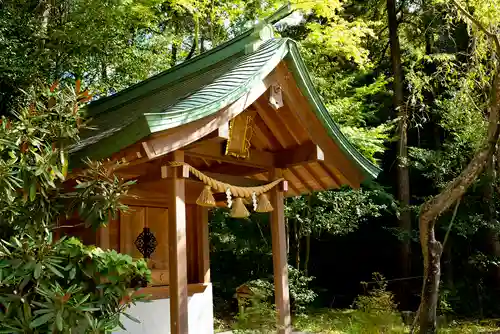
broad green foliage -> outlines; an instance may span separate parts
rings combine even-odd
[[[373,64],[368,47],[371,41],[376,41],[375,29],[379,29],[381,22],[369,20],[362,17],[356,18],[344,12],[349,5],[348,1],[328,1],[321,4],[314,2],[303,2],[299,7],[303,12],[304,20],[298,27],[291,27],[283,29],[282,34],[300,40],[301,52],[313,77],[314,82],[334,120],[339,123],[347,136],[364,155],[375,163],[386,149],[385,145],[390,138],[391,124],[378,119],[377,113],[385,104],[384,99],[388,97],[387,90],[388,83],[385,75],[375,74],[371,70]]]
[[[393,210],[395,205],[393,199],[382,189],[365,189],[354,190],[346,188],[339,191],[330,191],[320,192],[309,195],[289,199],[286,208],[286,215],[290,224],[295,222],[299,223],[299,235],[303,236],[314,233],[314,234],[329,233],[335,235],[342,235],[355,231],[362,222],[369,218],[377,217],[383,212],[387,210]]]
[[[119,326],[119,316],[125,312],[130,302],[138,298],[129,296],[131,289],[144,286],[149,278],[149,271],[144,261],[133,262],[130,256],[118,254],[114,251],[102,251],[101,249],[84,246],[76,239],[67,239],[58,241],[53,244],[43,243],[28,237],[21,239],[15,237],[9,242],[3,241],[0,247],[0,276],[2,280],[0,287],[0,331],[12,333],[47,333],[52,332],[69,333],[75,330],[80,333],[101,333]]]
[[[72,81],[82,79],[96,91],[106,92],[112,88],[116,90],[146,78],[158,71],[168,67],[168,54],[164,52],[167,45],[166,40],[156,36],[168,34],[168,31],[161,31],[148,38],[146,32],[154,32],[159,24],[158,6],[161,2],[157,0],[137,0],[73,1],[69,2],[60,0],[52,1],[13,0],[0,3],[0,84],[2,88],[3,113],[11,102],[12,97],[19,96],[19,88],[26,89],[35,82],[43,84],[62,79]]]
[[[211,265],[211,271],[215,294],[227,298],[223,301],[217,300],[215,304],[216,313],[227,311],[228,306],[224,304],[234,295],[236,288],[243,284],[249,286],[256,294],[256,298],[263,301],[272,301],[274,289],[272,270],[272,247],[268,215],[260,214],[252,214],[249,219],[238,219],[230,218],[227,210],[219,209],[212,211],[210,219]],[[291,298],[294,311],[301,311],[303,307],[314,300],[315,294],[310,287],[313,277],[305,277],[303,272],[289,265],[289,281]],[[257,264],[255,258],[260,258]]]
[[[367,128],[359,127],[342,126],[341,130],[365,157],[369,158],[373,163],[377,163],[378,159],[374,158],[385,152],[385,146],[391,139],[390,132],[393,128],[388,124],[383,124],[376,127]]]
[[[118,327],[120,316],[135,298],[131,298],[132,292],[149,281],[149,271],[145,262],[133,262],[129,256],[84,246],[76,239],[62,240],[52,243],[52,235],[61,221],[77,212],[88,228],[96,228],[106,223],[110,216],[125,208],[120,202],[120,197],[126,193],[130,182],[125,183],[113,175],[113,167],[96,162],[87,162],[87,169],[80,175],[74,174],[74,180],[68,180],[68,152],[71,145],[78,141],[78,131],[85,126],[81,118],[80,104],[89,98],[86,92],[80,93],[78,83],[75,91],[68,89],[57,90],[55,85],[41,92],[32,90],[21,105],[14,111],[16,119],[2,118],[0,128],[0,231],[0,331],[11,333],[44,333],[53,332],[68,333],[75,329],[80,333],[100,333]]]
[[[119,202],[119,196],[125,194],[130,183],[125,183],[112,175],[112,167],[97,163],[88,162],[88,169],[75,181],[79,184],[70,191],[63,191],[68,171],[68,153],[70,145],[78,139],[78,132],[84,125],[78,99],[88,99],[87,95],[68,90],[47,90],[41,93],[32,91],[27,98],[28,102],[21,104],[16,113],[17,118],[13,120],[3,117],[0,127],[0,221],[3,235],[7,238],[12,233],[29,233],[33,236],[42,231],[41,237],[54,227],[60,214],[71,216],[76,209],[89,225],[96,227],[108,221],[108,214],[124,208]]]
[[[479,22],[483,25],[488,29],[494,28],[498,26],[499,22],[500,12],[500,2],[497,0],[475,0],[467,1],[459,0],[458,3],[469,10]],[[470,27],[473,30],[479,33],[479,29],[471,24]],[[461,19],[468,21],[461,12],[457,14],[461,17]],[[438,0],[437,3],[442,3],[442,0]]]

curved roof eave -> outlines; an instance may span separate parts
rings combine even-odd
[[[376,178],[381,171],[380,168],[375,165],[360,153],[341,131],[331,116],[324,104],[319,94],[315,88],[306,66],[301,56],[295,41],[289,39],[287,43],[289,51],[285,60],[294,76],[300,90],[310,103],[318,118],[322,123],[332,138],[338,146],[362,171],[364,175],[370,178]]]

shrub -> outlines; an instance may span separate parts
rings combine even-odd
[[[304,311],[306,306],[307,305],[313,302],[317,295],[309,286],[309,283],[315,278],[311,276],[305,276],[303,272],[289,265],[288,267],[289,281],[290,296],[292,301],[292,308],[295,313],[300,313]]]
[[[120,254],[114,251],[104,251],[99,248],[84,246],[75,238],[61,240],[51,244],[41,244],[29,238],[21,239],[13,238],[10,242],[3,241],[0,247],[0,276],[2,280],[0,286],[0,331],[12,333],[39,333],[70,332],[76,329],[80,333],[102,333],[106,330],[111,330],[119,326],[119,317],[137,297],[131,296],[134,289],[146,285],[149,278],[149,271],[144,261],[133,262],[130,256]]]
[[[276,331],[276,311],[274,305],[266,301],[263,301],[257,298],[249,299],[249,306],[240,309],[235,318],[235,321],[232,327],[235,333],[271,333]]]
[[[77,239],[68,239],[52,242],[52,234],[58,222],[77,212],[88,228],[97,228],[107,223],[109,217],[126,208],[119,201],[133,182],[125,182],[113,174],[113,165],[88,161],[82,173],[68,181],[69,153],[71,146],[78,143],[80,130],[84,127],[80,103],[91,99],[86,92],[80,93],[78,82],[75,90],[68,88],[58,91],[55,84],[49,89],[27,93],[26,102],[12,111],[13,117],[0,119],[0,333],[102,333],[118,326],[120,317],[131,302],[135,302],[134,290],[146,284],[151,275],[144,261],[133,262],[129,256],[82,245]]]
[[[378,331],[373,333],[395,332],[391,329],[395,326],[398,327],[403,327],[403,323],[400,315],[396,312],[397,305],[394,301],[394,296],[391,292],[387,291],[387,283],[385,280],[384,276],[379,273],[373,273],[373,279],[376,283],[376,287],[368,290],[368,285],[365,281],[361,283],[367,288],[367,293],[356,298],[353,305],[358,311],[352,316],[356,319],[356,323],[365,328],[378,328]]]

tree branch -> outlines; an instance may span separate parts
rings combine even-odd
[[[443,191],[425,203],[421,212],[421,221],[429,222],[434,220],[445,211],[465,193],[468,187],[472,184],[479,174],[483,171],[487,158],[495,152],[495,148],[499,135],[499,128],[498,124],[499,118],[499,106],[498,102],[500,99],[500,79],[497,73],[493,85],[490,107],[488,135],[483,148],[476,154],[459,176],[449,183]]]
[[[499,50],[500,52],[500,41],[497,35],[494,33],[490,31],[478,20],[467,10],[456,0],[451,0],[452,4],[466,17],[478,28],[486,34],[489,38],[493,39],[494,42],[498,52]]]
[[[421,219],[428,222],[432,221],[436,218],[462,196],[470,185],[482,171],[488,157],[495,153],[495,147],[499,137],[500,87],[500,78],[497,70],[494,78],[490,101],[489,111],[488,134],[483,149],[478,152],[459,176],[452,181],[442,192],[424,204],[421,213]],[[451,0],[452,4],[466,17],[493,41],[498,54],[500,54],[500,41],[498,36],[490,31],[478,20],[471,14],[456,0]]]

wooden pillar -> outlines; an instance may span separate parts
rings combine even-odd
[[[162,166],[162,178],[167,178],[167,187],[166,192],[168,200],[168,244],[170,299],[170,325],[172,334],[188,334],[188,302],[187,279],[186,226],[185,184],[186,171],[185,166],[176,167]],[[184,162],[184,154],[180,151],[176,151],[172,153],[172,161]]]
[[[107,226],[101,226],[98,231],[99,231],[98,236],[99,243],[99,247],[104,250],[109,250],[110,248],[110,231],[109,224],[112,222],[110,221]]]
[[[278,314],[278,334],[290,334],[292,331],[291,323],[290,304],[288,278],[288,272],[286,236],[284,212],[284,202],[283,187],[279,185],[270,190],[270,201],[274,209],[270,214],[270,218],[272,238],[272,246],[275,290],[275,301]],[[270,173],[271,180],[281,177],[282,173],[281,169],[273,169]]]
[[[210,274],[209,233],[209,224],[208,220],[209,208],[201,206],[197,206],[197,211],[196,215],[198,230],[198,244],[199,276],[199,282],[206,283],[210,283]]]
[[[113,214],[109,214],[108,217],[108,225],[99,227],[98,232],[98,243],[100,248],[104,250],[108,250],[111,248],[110,245],[110,226],[113,220],[112,215]]]

